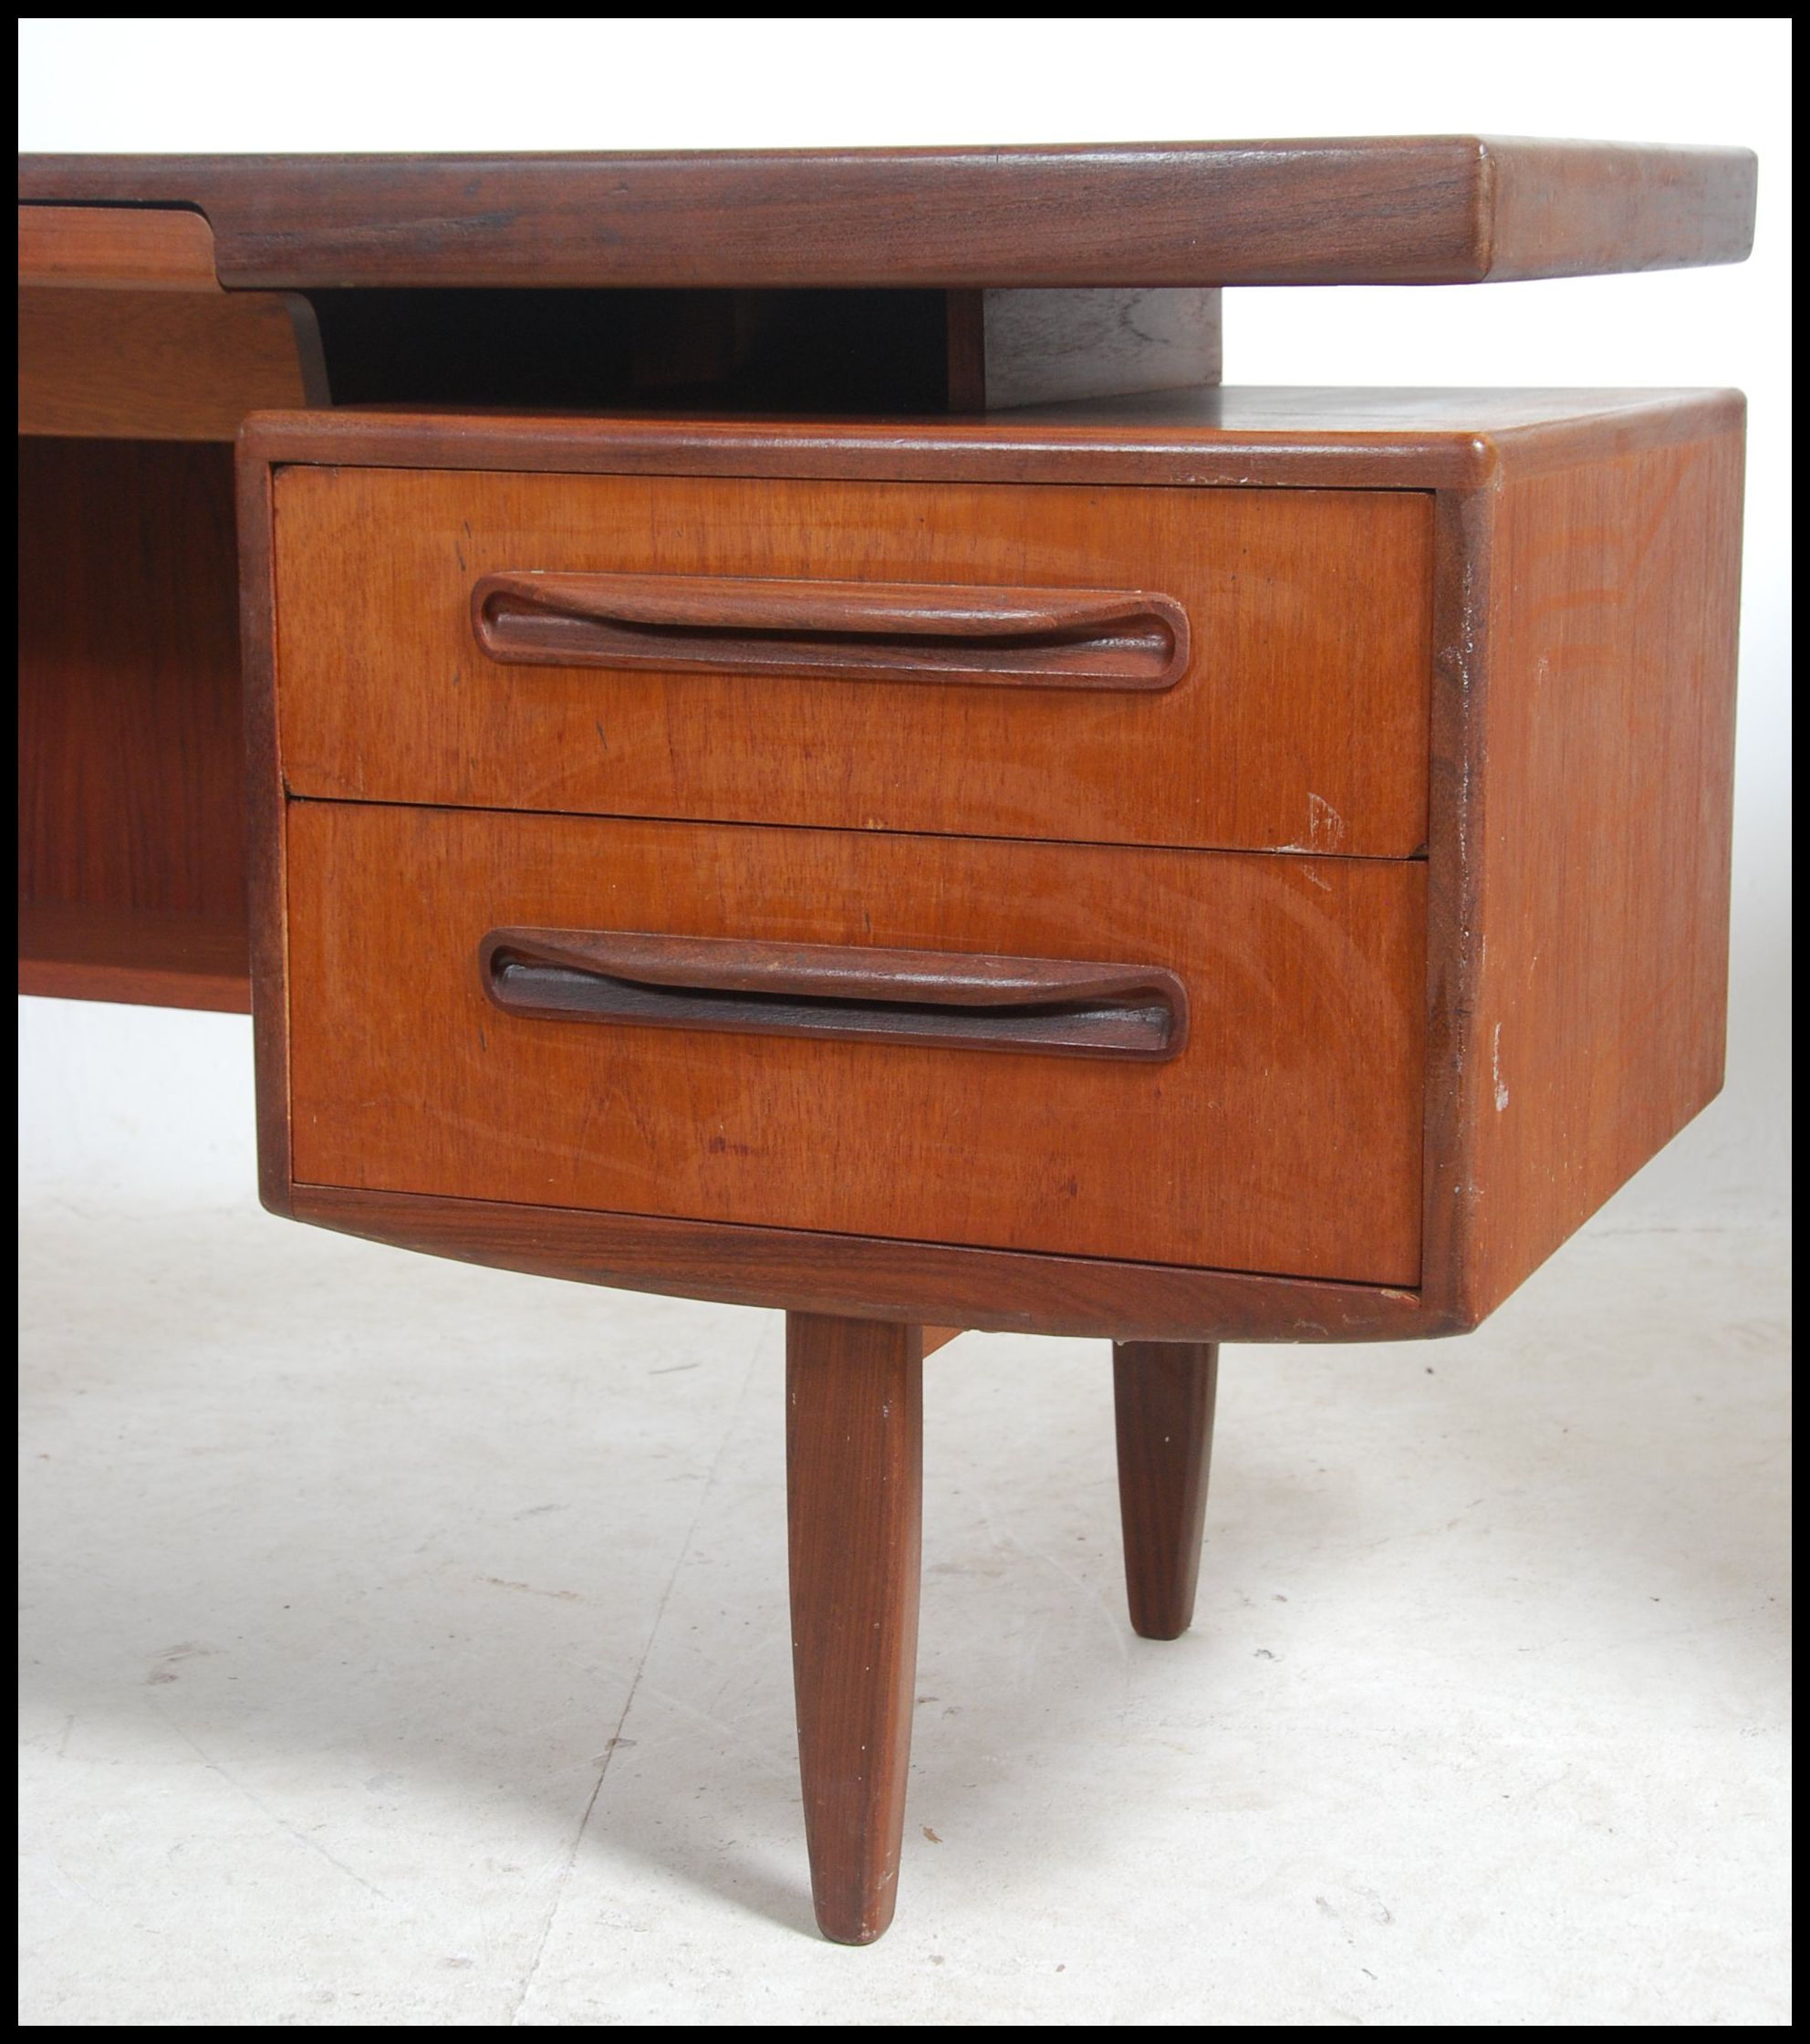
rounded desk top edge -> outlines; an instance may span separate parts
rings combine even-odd
[[[1746,149],[1459,136],[966,148],[468,155],[21,155],[18,198],[28,204],[173,206],[201,211],[213,225],[221,282],[238,287],[1059,288],[1479,282],[1722,264],[1742,261],[1751,249],[1758,163]]]

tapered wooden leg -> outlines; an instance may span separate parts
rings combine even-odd
[[[1192,1617],[1203,1533],[1216,1387],[1218,1344],[1129,1342],[1114,1344],[1114,1374],[1119,1491],[1129,1601],[1133,1630],[1148,1639],[1174,1639],[1187,1630]]]
[[[791,1600],[796,1705],[806,1822],[817,1920],[827,1938],[863,1945],[880,1936],[893,1917],[904,1812],[915,1674],[921,1562],[922,1329],[916,1327],[803,1314],[787,1314],[787,1455]]]

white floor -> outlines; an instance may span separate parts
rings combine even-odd
[[[930,1362],[926,1574],[913,1792],[898,1924],[869,1952],[827,1946],[812,1934],[789,1736],[777,1317],[597,1292],[442,1265],[282,1225],[254,1212],[79,1211],[38,1204],[26,1224],[26,2022],[47,2025],[1191,2024],[1771,2025],[1784,2021],[1785,1249],[1774,1234],[1598,1233],[1578,1240],[1468,1343],[1227,1353],[1197,1628],[1174,1645],[1137,1642],[1121,1615],[1105,1347],[968,1335]]]

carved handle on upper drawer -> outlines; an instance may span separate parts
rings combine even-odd
[[[588,1019],[696,1029],[1149,1059],[1173,1058],[1186,1042],[1186,992],[1176,975],[1160,967],[962,953],[774,943],[620,932],[502,928],[482,939],[478,965],[487,997],[508,1013],[540,1019]]]
[[[1189,619],[1173,598],[1139,591],[1004,588],[633,574],[496,573],[478,580],[472,596],[473,628],[481,649],[498,662],[723,673],[770,672],[829,678],[988,683],[1036,687],[1145,692],[1171,687],[1187,665]]]

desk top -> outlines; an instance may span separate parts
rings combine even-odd
[[[212,224],[220,282],[230,287],[937,287],[1465,283],[1737,263],[1751,251],[1757,163],[1747,150],[1451,137],[977,149],[486,156],[21,156],[21,202],[193,207]]]

